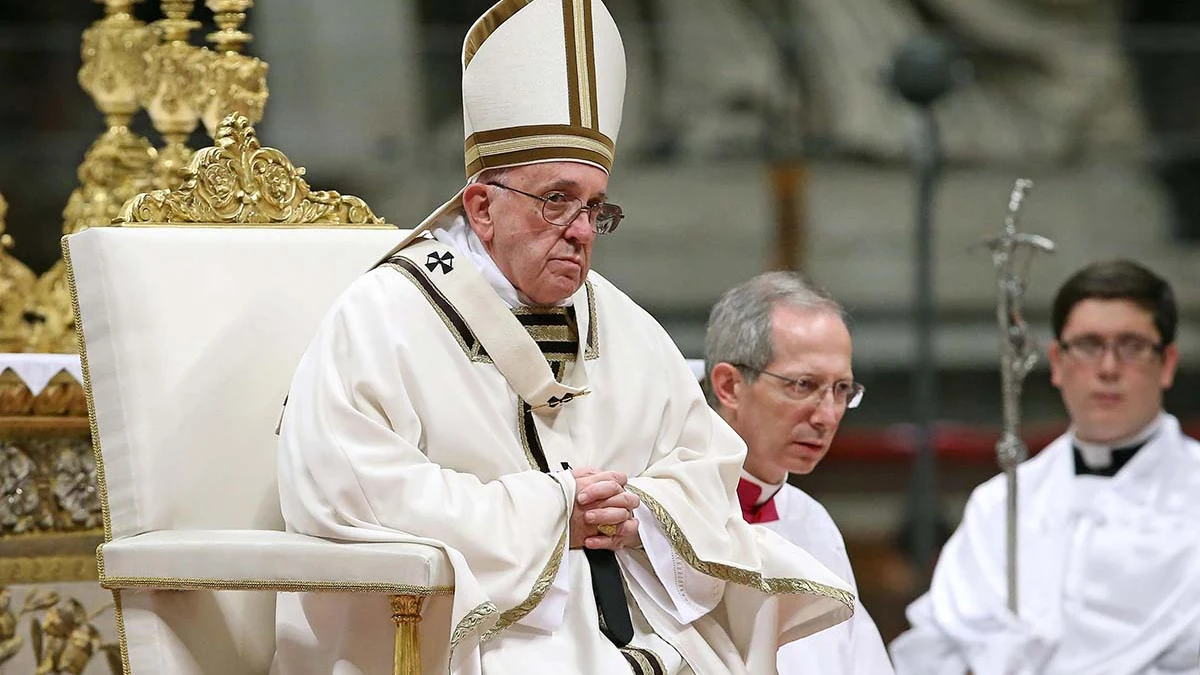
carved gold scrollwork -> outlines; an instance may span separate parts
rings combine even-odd
[[[111,672],[115,675],[122,672],[118,643],[104,641],[94,622],[98,616],[113,609],[111,602],[89,613],[81,602],[74,598],[63,599],[57,591],[34,588],[26,592],[20,609],[13,608],[13,590],[0,585],[0,665],[12,660],[25,648],[26,642],[23,636],[18,634],[18,624],[24,617],[29,616],[29,649],[32,653],[35,675],[81,675],[95,656],[103,654]]]
[[[24,436],[11,440],[0,441],[0,537],[41,536],[94,532],[102,526],[101,506],[96,483],[97,470],[89,439],[85,437],[55,437],[39,438]]]
[[[305,169],[296,167],[280,150],[261,146],[249,120],[241,114],[230,114],[218,127],[214,146],[197,151],[183,172],[184,181],[177,190],[161,190],[139,195],[125,205],[116,223],[301,224],[383,224],[362,199],[330,191],[312,191],[303,177]]]
[[[57,504],[57,513],[64,522],[59,523],[60,527],[93,529],[101,526],[101,505],[96,484],[97,472],[95,459],[88,441],[80,441],[73,447],[66,447],[59,451],[55,459],[51,489]]]
[[[37,484],[37,468],[33,460],[20,448],[10,442],[0,442],[0,534],[22,534],[51,525],[52,517],[41,501]]]
[[[70,195],[63,213],[64,220],[63,233],[70,235],[92,227],[109,225],[125,201],[137,194],[153,188],[149,173],[158,154],[149,141],[122,126],[108,131],[94,142],[87,152],[77,172],[81,184]]]

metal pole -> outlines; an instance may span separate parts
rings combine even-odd
[[[937,460],[934,446],[933,427],[937,414],[937,375],[934,346],[936,318],[933,207],[935,190],[942,167],[942,155],[938,128],[933,107],[960,79],[961,62],[948,42],[930,36],[920,36],[901,48],[895,55],[889,74],[891,88],[912,105],[916,114],[917,128],[913,158],[916,175],[916,199],[914,316],[915,354],[912,376],[913,415],[917,430],[913,473],[908,497],[907,514],[912,536],[909,553],[924,583],[936,548],[936,526],[940,512],[936,481]]]
[[[1017,518],[1018,486],[1016,465],[1005,469],[1007,489],[1007,508],[1006,512],[1007,540],[1008,544],[1006,552],[1007,572],[1008,608],[1014,616],[1019,616],[1018,583],[1018,537]]]
[[[939,132],[935,116],[928,105],[918,108],[918,134],[914,156],[916,167],[916,231],[914,327],[915,335],[915,357],[912,384],[913,388],[914,418],[917,428],[916,453],[913,480],[913,556],[919,570],[925,570],[934,555],[938,506],[936,483],[936,450],[934,446],[934,425],[937,414],[937,376],[934,349],[936,313],[933,213],[934,194],[941,168],[941,154]]]

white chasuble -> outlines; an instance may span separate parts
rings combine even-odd
[[[1184,436],[1175,417],[1164,414],[1157,420],[1158,430],[1114,476],[1076,475],[1072,434],[1064,435],[1019,468],[1019,512],[1018,617],[1007,609],[1005,557],[1006,488],[1001,474],[978,487],[970,498],[962,522],[941,553],[929,592],[908,608],[910,628],[889,646],[897,674],[906,675],[1118,675],[1200,674],[1200,443]]]
[[[538,345],[466,256],[446,244],[426,238],[357,280],[333,306],[297,369],[280,431],[279,483],[282,511],[290,530],[340,540],[430,543],[447,551],[456,572],[453,600],[431,599],[421,631],[425,672],[475,673],[676,673],[756,675],[774,673],[777,646],[847,620],[854,600],[845,583],[802,550],[773,534],[744,524],[734,494],[745,450],[740,440],[707,406],[697,383],[670,338],[650,316],[595,272],[571,302],[578,335],[576,353],[553,370]],[[280,594],[275,675],[389,673],[391,658],[391,626],[386,598],[362,595]],[[642,497],[644,550],[618,553],[635,636],[627,649],[619,650],[601,633],[588,562],[582,550],[567,550],[567,528],[576,490],[568,467],[623,471],[630,476],[629,487]]]

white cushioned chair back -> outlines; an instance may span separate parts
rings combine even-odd
[[[123,227],[90,229],[67,238],[66,253],[74,279],[102,471],[101,488],[109,538],[162,529],[282,529],[276,483],[276,427],[294,370],[323,316],[341,292],[405,235],[405,231],[347,226],[281,228],[247,227]]]

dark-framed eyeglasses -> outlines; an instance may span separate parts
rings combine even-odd
[[[541,201],[543,218],[549,223],[563,227],[569,226],[582,212],[586,211],[593,230],[598,234],[609,234],[616,230],[624,215],[620,205],[604,202],[585,206],[582,201],[559,191],[553,191],[541,196],[527,192],[496,182],[490,182],[486,184]]]
[[[827,393],[831,393],[835,406],[844,409],[857,408],[861,403],[865,393],[865,387],[859,382],[840,380],[823,384],[818,378],[810,376],[802,376],[798,378],[791,378],[759,368],[743,364],[733,363],[735,367],[771,377],[784,383],[783,390],[788,397],[798,403],[813,403],[818,404],[825,399]]]
[[[1136,334],[1120,334],[1110,341],[1096,334],[1087,334],[1066,340],[1060,340],[1059,344],[1065,352],[1080,361],[1091,364],[1099,363],[1111,349],[1117,361],[1121,363],[1145,363],[1164,352],[1166,345]]]

